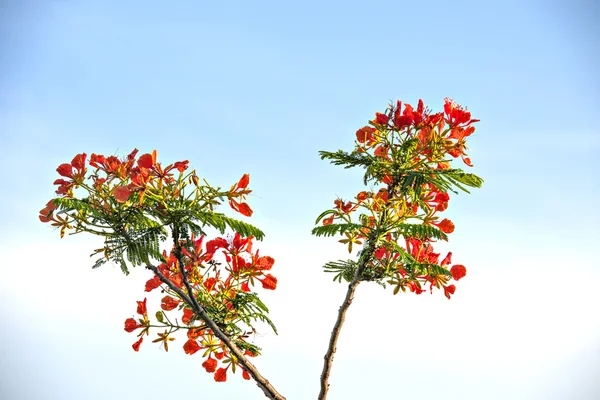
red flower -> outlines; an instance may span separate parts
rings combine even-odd
[[[162,282],[158,276],[154,276],[154,277],[146,282],[145,287],[145,291],[148,292],[152,291],[152,290],[157,288],[161,286],[162,284]]]
[[[360,191],[362,192],[358,193],[356,197],[359,202],[365,201],[369,196],[370,195],[366,192],[364,191]]]
[[[209,356],[209,358],[205,361],[202,364],[202,365],[208,373],[212,373],[215,372],[218,362],[214,359]]]
[[[161,308],[166,311],[170,311],[174,309],[179,305],[180,301],[170,296],[166,296],[162,299],[161,304]]]
[[[191,321],[191,320],[194,315],[193,311],[187,308],[184,308],[183,313],[182,322],[187,325],[189,325]]]
[[[259,258],[258,259],[257,265],[259,269],[264,270],[270,270],[272,267],[275,261],[272,257],[268,256],[263,256]]]
[[[53,200],[50,200],[44,209],[40,210],[39,215],[40,213],[39,218],[41,222],[48,222],[52,219],[52,215],[53,211],[57,208],[53,205]]]
[[[356,131],[356,135],[358,143],[363,143],[367,142],[368,145],[372,144],[373,140],[373,134],[375,131],[375,129],[371,127],[366,126]]]
[[[134,351],[138,352],[141,344],[143,341],[143,337],[136,342],[132,345],[132,347],[134,350]]]
[[[185,161],[175,162],[173,166],[178,169],[178,170],[180,173],[185,171],[188,167],[189,160],[185,160]]]
[[[120,186],[116,188],[115,188],[113,192],[113,194],[115,198],[118,202],[123,203],[127,201],[132,192],[131,191],[128,187],[124,186]]]
[[[239,207],[238,211],[243,215],[249,217],[251,217],[253,213],[253,210],[245,203],[240,203],[238,207]]]
[[[450,271],[452,274],[453,279],[457,281],[466,276],[466,269],[463,265],[459,265],[457,264],[452,267]]]
[[[217,249],[221,248],[228,249],[229,245],[228,241],[223,238],[219,237],[214,239],[207,242],[206,247],[206,252],[209,253],[215,253]]]
[[[214,380],[217,382],[225,382],[227,378],[226,373],[228,371],[224,368],[219,368],[215,374],[214,376]]]
[[[57,171],[60,175],[65,177],[72,178],[73,175],[72,166],[71,164],[64,163],[66,164],[61,164],[57,169]]]
[[[83,171],[85,167],[86,157],[87,159],[87,155],[86,153],[82,153],[77,155],[76,155],[71,162],[71,165],[81,174]]]
[[[139,157],[138,162],[138,166],[142,168],[151,169],[156,163],[157,153],[155,149],[152,154],[147,153]]]
[[[449,219],[445,218],[445,219],[438,223],[434,223],[439,229],[448,234],[453,232],[455,228],[454,224]]]
[[[450,295],[454,294],[456,289],[455,285],[451,285],[447,286],[442,285],[444,289],[444,292],[445,296],[449,299],[451,298]]]
[[[388,149],[386,146],[380,145],[375,150],[374,155],[375,157],[388,158]]]
[[[249,179],[249,174],[244,174],[240,180],[237,184],[237,188],[235,189],[244,189],[248,186],[250,178]]]
[[[201,349],[201,348],[195,339],[190,339],[184,344],[183,348],[185,353],[191,355],[195,353],[199,350]]]
[[[250,376],[248,372],[245,370],[243,370],[243,374],[242,375],[243,379],[248,380],[250,380]]]
[[[277,285],[277,278],[276,278],[270,274],[267,274],[264,279],[259,279],[262,283],[263,288],[271,290],[275,290]]]
[[[330,217],[323,219],[323,225],[330,225],[332,224],[334,219],[334,215],[331,215]]]
[[[147,299],[146,298],[142,301],[137,301],[138,306],[137,309],[137,313],[141,315],[146,315],[147,313],[146,303]]]
[[[141,327],[143,327],[143,325],[138,324],[138,322],[133,318],[128,318],[125,322],[125,326],[124,330],[127,332],[132,332],[137,329]]]
[[[375,122],[378,124],[385,125],[388,123],[389,119],[389,118],[387,115],[376,112]]]
[[[216,280],[214,277],[210,277],[212,278],[209,278],[204,281],[204,285],[206,289],[206,290],[210,292],[214,287],[216,282]]]

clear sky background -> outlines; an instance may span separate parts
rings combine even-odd
[[[125,278],[115,265],[92,271],[89,253],[101,243],[94,238],[75,236],[64,238],[37,220],[38,212],[53,195],[57,166],[80,152],[125,155],[136,147],[143,153],[156,149],[163,163],[186,159],[212,184],[227,187],[250,172],[254,215],[250,221],[267,232],[260,253],[274,256],[278,290],[262,294],[281,332],[277,337],[265,328],[256,341],[265,351],[255,364],[287,399],[316,399],[323,355],[346,286],[335,284],[320,269],[325,262],[349,256],[338,240],[311,237],[314,219],[339,196],[349,198],[362,189],[361,171],[344,170],[319,160],[318,150],[352,149],[356,131],[393,99],[415,104],[420,97],[436,112],[449,95],[482,120],[469,145],[474,172],[486,179],[483,188],[470,195],[454,196],[446,213],[457,229],[443,249],[454,251],[453,262],[466,265],[468,273],[450,302],[441,293],[396,295],[377,286],[360,285],[341,337],[331,379],[330,399],[600,399],[600,267],[597,256],[600,188],[598,179],[600,78],[599,11],[594,1],[426,1],[172,2],[47,0],[43,1],[3,1],[0,6],[0,167],[3,172],[0,206],[2,273],[0,280],[0,397],[7,399],[262,399],[262,392],[236,374],[220,385],[201,368],[202,357],[185,355],[178,340],[168,353],[147,342],[137,354],[130,348],[136,337],[123,331],[123,321],[135,313],[135,301],[144,298],[143,285],[151,273],[140,268]],[[149,309],[156,312],[160,297],[149,296]]]

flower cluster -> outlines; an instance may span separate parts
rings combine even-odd
[[[158,213],[183,199],[190,200],[201,208],[208,207],[212,211],[213,206],[221,203],[217,199],[226,197],[234,210],[246,216],[252,216],[252,210],[244,200],[251,190],[247,189],[250,175],[246,174],[228,191],[221,191],[206,184],[202,185],[195,171],[185,174],[189,161],[179,161],[164,167],[157,160],[157,151],[136,157],[139,150],[135,149],[122,160],[114,156],[92,154],[87,165],[95,169],[85,178],[88,171],[86,167],[87,153],[77,154],[70,163],[61,164],[56,170],[61,177],[53,183],[58,186],[56,192],[62,199],[75,199],[74,189],[81,188],[88,193],[86,201],[93,209],[107,213],[132,208],[152,210]],[[66,229],[82,230],[93,233],[99,233],[92,229],[85,211],[81,209],[76,213],[57,215],[55,201],[51,200],[40,212],[39,219],[61,228],[61,238]],[[185,189],[192,184],[193,190],[185,197]]]
[[[255,316],[248,313],[248,305],[256,298],[251,293],[251,287],[259,281],[264,289],[275,290],[278,281],[270,272],[275,260],[269,256],[260,256],[258,250],[252,251],[253,237],[243,238],[236,233],[231,239],[219,237],[209,241],[203,246],[204,237],[195,239],[189,244],[182,243],[182,248],[184,269],[194,296],[218,324],[239,347],[245,350],[245,355],[254,357],[259,354],[259,348],[245,341],[255,331],[251,323]],[[238,363],[236,358],[227,348],[181,298],[156,275],[145,283],[145,291],[150,292],[160,287],[165,295],[161,301],[161,311],[156,312],[157,324],[152,326],[148,320],[145,306],[146,302],[138,302],[138,313],[144,317],[138,320],[129,317],[125,322],[125,329],[128,333],[141,328],[138,335],[139,339],[133,346],[134,350],[138,351],[144,335],[149,335],[151,327],[164,328],[164,333],[158,333],[158,338],[152,342],[161,342],[168,352],[168,342],[176,339],[171,335],[180,330],[187,330],[187,340],[183,346],[184,353],[192,355],[203,349],[203,366],[207,372],[215,374],[214,379],[219,382],[225,381],[228,369],[242,368],[244,379],[249,379],[249,375]],[[185,289],[175,250],[168,255],[164,254],[165,262],[157,266],[160,273],[180,289]],[[216,261],[214,256],[220,252],[225,260],[225,267]],[[177,323],[177,319],[169,316],[167,311],[176,311],[180,317],[181,324]],[[246,330],[240,330],[240,322],[246,325]],[[261,320],[267,319],[263,314]]]
[[[245,201],[249,193],[250,176],[245,173],[228,191],[213,187],[197,176],[195,171],[188,172],[188,160],[180,161],[164,166],[158,162],[156,151],[138,156],[137,148],[124,158],[94,154],[89,157],[84,153],[76,155],[70,163],[61,164],[56,170],[62,178],[55,180],[57,198],[49,201],[39,214],[40,221],[60,228],[61,238],[68,229],[96,234],[105,238],[105,247],[94,251],[102,255],[94,267],[109,261],[117,261],[126,274],[128,264],[144,265],[156,273],[145,285],[146,293],[160,288],[163,294],[155,323],[150,323],[145,300],[138,302],[137,318],[129,318],[124,322],[127,333],[137,331],[139,338],[132,347],[137,352],[145,336],[150,335],[151,328],[160,328],[157,339],[167,352],[176,331],[185,330],[188,338],[183,347],[186,353],[192,354],[204,349],[204,368],[215,375],[215,381],[225,381],[228,369],[243,368],[236,356],[217,336],[223,334],[248,357],[258,355],[261,349],[246,340],[256,332],[253,323],[258,320],[275,327],[266,314],[268,310],[251,288],[259,283],[264,289],[275,290],[278,281],[270,272],[275,260],[271,257],[260,255],[258,250],[253,250],[253,239],[262,239],[263,232],[249,224],[214,212],[214,207],[226,201],[233,210],[248,217],[254,212]],[[223,232],[227,226],[235,231],[231,237],[220,237],[204,242],[206,225]],[[160,252],[159,247],[170,232],[173,239],[171,252]],[[208,317],[202,318],[194,303],[199,305]],[[208,325],[215,323],[221,333],[216,334]],[[170,317],[167,312],[178,313],[177,317]],[[249,379],[248,371],[243,371],[244,378]]]
[[[466,176],[461,170],[451,170],[452,159],[460,157],[466,165],[473,166],[466,153],[466,138],[476,130],[472,124],[479,121],[472,118],[468,111],[451,100],[446,98],[443,112],[433,114],[426,110],[421,99],[416,109],[399,101],[394,105],[390,105],[385,113],[377,113],[369,125],[361,128],[356,133],[356,147],[352,155],[352,162],[365,166],[367,170],[367,177],[384,186],[359,193],[351,201],[335,200],[333,208],[321,214],[322,224],[337,229],[346,236],[340,240],[352,252],[353,245],[371,244],[373,254],[367,261],[363,276],[364,280],[374,280],[395,285],[394,294],[407,289],[417,294],[423,293],[423,283],[442,290],[448,299],[455,291],[455,285],[449,284],[450,279],[458,280],[466,275],[465,266],[458,264],[450,267],[451,252],[439,263],[439,254],[434,252],[432,244],[436,239],[447,240],[447,235],[455,231],[454,223],[447,218],[439,219],[438,214],[446,210],[450,199],[451,184]],[[362,211],[358,217],[360,224],[353,223],[351,213]],[[335,159],[339,154],[326,155]],[[336,163],[345,163],[347,158]],[[471,182],[459,182],[467,185]]]

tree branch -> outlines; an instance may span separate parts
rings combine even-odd
[[[146,268],[152,271],[164,283],[187,303],[198,317],[202,320],[236,357],[239,363],[249,374],[255,381],[257,385],[263,392],[267,398],[274,400],[285,400],[285,397],[278,393],[268,380],[261,375],[256,368],[246,357],[243,353],[216,324],[206,312],[203,307],[193,300],[193,295],[189,296],[161,273],[156,266],[146,264]]]
[[[345,321],[345,316],[353,300],[355,291],[362,278],[362,274],[366,266],[374,251],[374,241],[369,240],[366,247],[361,255],[353,281],[349,284],[345,299],[338,311],[338,316],[331,335],[327,352],[324,358],[324,365],[320,380],[321,387],[318,400],[325,400],[327,396],[329,385],[328,381],[330,374],[335,352],[337,351],[337,342],[343,325]]]
[[[320,392],[317,400],[326,400],[330,384],[328,382],[335,353],[337,350],[337,342],[343,325],[345,321],[345,316],[353,300],[355,291],[362,278],[363,271],[373,255],[378,234],[375,230],[371,232],[359,259],[357,268],[354,277],[347,290],[346,296],[338,312],[338,316],[330,337],[329,346],[324,359],[324,365],[320,380]],[[389,196],[380,218],[380,222],[384,221],[387,216],[387,208],[393,198],[396,194],[396,188],[399,182],[395,179],[388,187]]]

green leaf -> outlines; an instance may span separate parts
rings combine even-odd
[[[327,237],[336,235],[337,233],[342,234],[349,231],[355,231],[360,229],[363,227],[361,224],[351,223],[345,223],[343,224],[333,224],[315,227],[312,231],[312,234],[318,237],[323,236]]]

